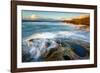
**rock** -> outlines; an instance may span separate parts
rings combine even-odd
[[[53,48],[51,48],[51,49],[47,55],[45,59],[47,61],[55,61],[60,60],[64,60],[63,55],[64,50],[60,45],[59,47]]]
[[[71,58],[70,57],[66,55],[67,56],[63,56],[65,60],[71,60]]]
[[[68,60],[76,60],[85,59],[89,59],[89,43],[81,40],[79,39],[76,40],[76,39],[59,38],[57,39],[32,39],[28,40],[28,44],[26,45],[25,43],[23,47],[24,48],[23,51],[23,62],[32,62],[39,61],[37,62],[42,61],[53,61]],[[31,53],[30,50],[31,50],[33,49],[33,50]],[[36,57],[38,58],[35,58]]]

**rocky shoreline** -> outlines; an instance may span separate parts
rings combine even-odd
[[[69,60],[76,60],[89,59],[89,52],[90,54],[89,50],[90,51],[89,47],[90,49],[89,43],[81,40],[64,39],[58,38],[60,39],[45,39],[46,41],[42,49],[41,50],[37,48],[38,49],[37,52],[33,52],[36,51],[36,47],[35,50],[27,53],[27,55],[24,51],[23,53],[23,57],[22,61],[25,62],[33,62],[37,61],[35,62],[39,61],[43,62],[41,61],[54,61]],[[31,39],[27,42],[33,42],[34,44],[34,41],[38,41],[42,39]],[[38,55],[37,59],[35,58],[33,57],[35,57],[37,53],[41,55]],[[51,47],[49,47],[53,44],[55,44],[55,46]],[[33,46],[31,45],[29,46],[27,47],[29,47]],[[25,48],[22,50],[25,51]],[[29,49],[31,50],[34,48]],[[38,44],[37,46],[39,46]]]
[[[63,22],[67,23],[71,23],[77,25],[81,25],[79,24],[84,25],[85,25],[89,26],[90,24],[90,16],[82,16],[80,17],[75,17],[69,20],[64,20]]]

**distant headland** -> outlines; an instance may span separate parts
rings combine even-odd
[[[90,16],[85,16],[81,17],[77,17],[73,18],[70,20],[65,20],[62,22],[75,24],[77,25],[81,25],[79,24],[84,25],[85,25],[89,26],[90,24]]]

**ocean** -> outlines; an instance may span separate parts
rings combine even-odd
[[[51,61],[53,59],[53,61],[58,60],[67,60],[64,57],[66,56],[70,58],[70,60],[79,59],[89,59],[89,53],[88,55],[90,44],[89,46],[90,40],[90,31],[86,31],[83,25],[77,25],[68,23],[58,22],[22,22],[22,62],[29,62],[46,61]],[[63,48],[67,47],[68,48],[73,48],[69,50],[73,51],[73,53],[62,54],[65,55],[61,58],[54,59],[52,57],[48,59],[47,57],[44,57],[44,54],[51,51],[52,48],[56,48],[56,50],[57,52],[58,50],[59,49],[55,47],[57,47],[59,41],[57,40],[61,40],[60,41],[60,44],[64,45],[66,42],[66,45],[61,47],[63,47]],[[49,43],[49,46],[46,45]],[[74,54],[72,55],[69,54]],[[44,49],[45,47],[45,51]],[[63,52],[65,52],[64,50]]]

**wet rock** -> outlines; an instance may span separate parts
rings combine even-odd
[[[81,40],[79,39],[75,40],[77,39],[66,38],[62,39],[64,38],[59,38],[55,39],[31,39],[27,42],[32,42],[28,44],[30,45],[28,46],[26,46],[26,43],[23,48],[24,48],[23,51],[23,59],[24,63],[25,61],[27,62],[28,60],[28,62],[43,61],[53,61],[68,60],[76,60],[85,59],[89,59],[89,50],[90,46],[89,48],[89,43]],[[28,51],[32,50],[34,47],[34,50],[33,51],[29,53]],[[37,57],[37,58],[34,57],[38,56]],[[30,55],[27,55],[28,54]]]
[[[63,55],[64,49],[63,48],[59,46],[60,47],[52,48],[51,49],[48,53],[45,59],[47,61],[55,61],[60,60],[64,60]]]
[[[71,58],[70,57],[66,55],[67,56],[63,56],[64,58],[64,60],[71,60]]]

